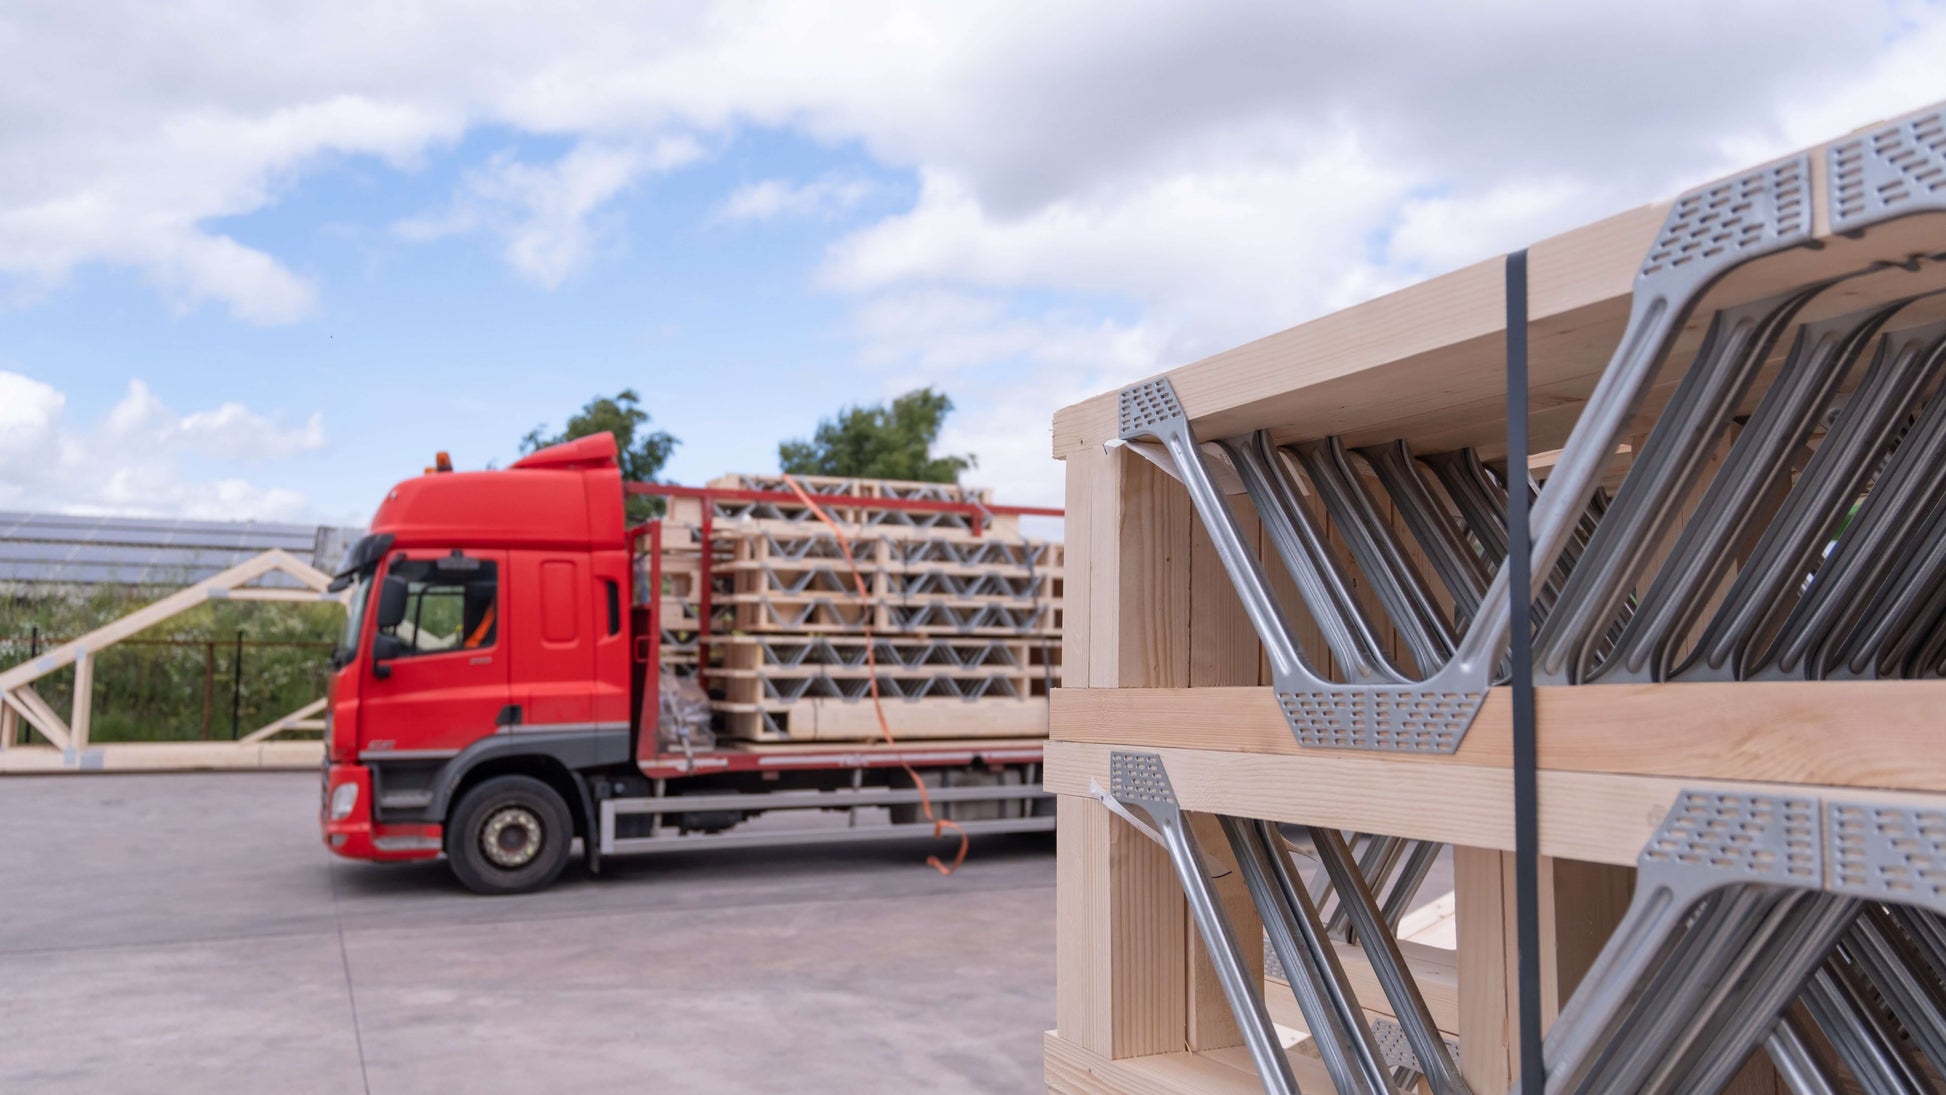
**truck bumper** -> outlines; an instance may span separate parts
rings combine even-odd
[[[442,827],[437,824],[383,824],[372,821],[371,771],[364,766],[353,764],[326,765],[323,780],[320,819],[323,843],[331,852],[347,859],[388,862],[436,859],[442,848]],[[348,797],[349,806],[339,806]]]

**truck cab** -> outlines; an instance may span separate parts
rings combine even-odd
[[[572,838],[590,834],[593,803],[578,773],[631,762],[630,565],[614,439],[601,433],[534,453],[502,471],[460,472],[438,469],[395,486],[378,507],[370,533],[353,546],[334,584],[351,592],[345,633],[331,660],[325,778],[325,843],[338,854],[361,859],[413,860],[451,853],[456,871],[493,870],[543,885],[564,865]],[[442,831],[463,805],[470,818],[484,809],[485,847],[448,848]]]

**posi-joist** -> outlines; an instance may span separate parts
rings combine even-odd
[[[1946,673],[1946,113],[1936,106],[1535,244],[1524,253],[1529,451],[1507,452],[1507,260],[1487,261],[1083,402],[1056,415],[1053,446],[1068,475],[1063,680],[1053,699],[1046,785],[1060,794],[1058,1011],[1046,1044],[1048,1085],[1057,1091],[1509,1091],[1519,1068],[1511,635],[1530,635],[1538,767],[1539,949],[1546,1088],[1549,1092],[1938,1091],[1946,1068],[1946,755],[1939,745]],[[1396,924],[1443,846],[1452,848],[1457,950],[1400,944]],[[1531,589],[1510,597],[1508,499],[1531,500]]]

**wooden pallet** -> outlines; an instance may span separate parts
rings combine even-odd
[[[1518,1060],[1512,915],[1514,830],[1509,701],[1497,688],[1453,755],[1360,752],[1299,747],[1274,699],[1261,645],[1181,484],[1128,448],[1104,448],[1118,437],[1117,392],[1106,392],[1056,414],[1052,450],[1066,464],[1067,545],[1062,687],[1054,692],[1046,786],[1059,794],[1057,1024],[1046,1040],[1047,1086],[1062,1093],[1262,1091],[1198,938],[1166,852],[1094,800],[1117,748],[1159,753],[1183,809],[1402,836],[1454,844],[1458,948],[1445,963],[1436,1020],[1459,1041],[1461,1068],[1475,1091],[1508,1091]],[[1798,792],[1882,803],[1946,808],[1946,754],[1937,745],[1944,681],[1586,685],[1538,690],[1544,1018],[1552,1021],[1627,906],[1636,857],[1683,789]],[[1422,453],[1475,445],[1487,458],[1505,457],[1504,263],[1495,258],[1166,373],[1202,440],[1269,428],[1278,442],[1343,434],[1351,445],[1407,439]],[[1543,466],[1566,437],[1624,330],[1635,276],[1670,207],[1662,202],[1564,233],[1529,249],[1532,451],[1518,456]],[[1813,303],[1807,321],[1946,286],[1941,264],[1901,268],[1908,256],[1946,252],[1946,215],[1922,214],[1848,239],[1826,224],[1824,156],[1815,156],[1810,200],[1819,248],[1783,252],[1737,270],[1712,287],[1672,355],[1693,355],[1714,309],[1766,297],[1834,271],[1888,264]],[[1235,871],[1216,886],[1240,939],[1255,938],[1261,923]],[[1746,1067],[1737,1091],[1783,1091],[1760,1060]],[[1293,1056],[1304,1090],[1332,1090],[1316,1060]],[[1672,394],[1668,378],[1646,398],[1639,421],[1648,423]],[[1274,562],[1268,576],[1284,605],[1302,604]],[[1912,322],[1946,316],[1946,305],[1918,310]],[[1220,837],[1202,842],[1221,860],[1230,854]],[[1245,538],[1262,537],[1246,512]]]

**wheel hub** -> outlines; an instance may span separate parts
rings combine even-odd
[[[541,823],[531,811],[521,806],[507,806],[495,811],[488,819],[481,833],[481,848],[490,862],[503,869],[517,869],[532,861],[540,851],[544,837]]]

